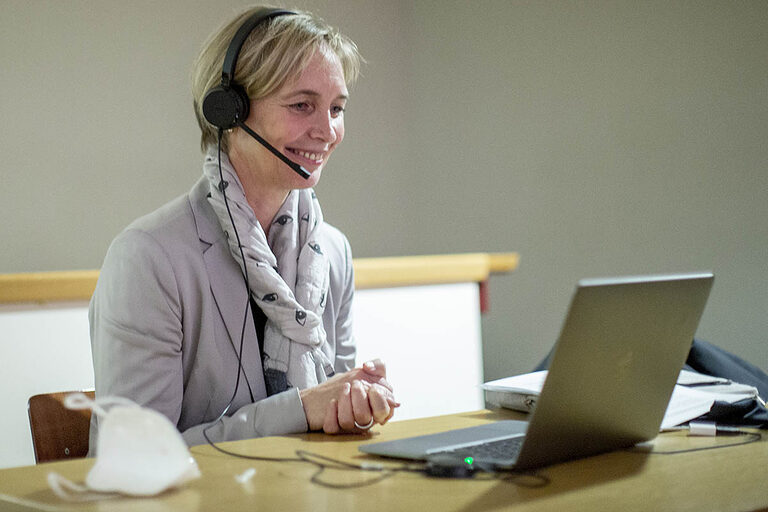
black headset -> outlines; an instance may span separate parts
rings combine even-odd
[[[250,111],[250,100],[244,88],[234,80],[237,58],[245,41],[252,31],[261,23],[279,16],[296,14],[295,12],[274,8],[264,8],[258,10],[241,25],[229,45],[223,64],[221,84],[209,90],[204,97],[202,108],[205,119],[211,124],[219,129],[219,139],[223,131],[236,127],[240,127],[303,178],[307,179],[312,175],[306,169],[291,160],[250,128],[245,123]]]
[[[221,84],[210,89],[206,94],[203,101],[203,113],[206,120],[214,126],[225,130],[233,128],[246,120],[249,114],[250,106],[250,100],[244,88],[234,80],[238,56],[245,41],[252,31],[263,22],[282,15],[296,14],[287,10],[271,8],[264,8],[257,11],[244,22],[237,31],[229,45],[223,64]]]

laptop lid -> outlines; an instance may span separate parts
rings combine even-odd
[[[713,283],[710,273],[581,280],[578,284],[554,351],[547,378],[527,428],[526,438],[519,454],[510,455],[509,462],[495,461],[500,465],[512,465],[520,469],[537,467],[621,448],[656,437],[679,372],[685,360]],[[360,451],[387,456],[424,459],[444,445],[446,449],[475,440],[500,438],[507,429],[512,436],[526,430],[515,420],[414,438],[362,445]]]
[[[711,273],[687,274],[580,280],[574,295],[551,361],[548,375],[530,421],[525,441],[515,466],[520,468],[540,466],[629,446],[656,437],[680,370],[685,361],[710,292],[714,277]]]

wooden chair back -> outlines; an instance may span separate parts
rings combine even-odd
[[[45,462],[69,458],[81,458],[87,455],[89,447],[90,410],[74,410],[68,409],[63,405],[64,398],[72,392],[56,392],[32,396],[28,402],[28,410],[30,426],[36,463]],[[94,391],[83,391],[89,398],[94,399]]]

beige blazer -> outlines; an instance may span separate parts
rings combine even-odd
[[[267,398],[258,343],[251,312],[246,313],[247,295],[241,270],[232,258],[217,217],[207,202],[208,182],[202,177],[188,193],[130,224],[113,242],[106,256],[90,306],[89,316],[96,396],[119,395],[161,412],[176,424],[188,445],[204,444],[203,430],[224,411],[236,388],[237,354],[245,320],[242,355],[243,369],[234,399],[223,421],[207,431],[214,442],[261,436],[303,432],[308,428],[298,392],[295,388]],[[324,349],[339,373],[354,367],[355,347],[351,324],[351,309],[354,286],[352,260],[348,241],[341,232],[326,223],[319,241],[330,257],[330,285],[323,320],[328,342]],[[94,416],[91,428],[91,447],[97,443],[98,423]]]

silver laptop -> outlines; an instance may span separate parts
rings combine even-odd
[[[714,279],[711,273],[690,274],[581,280],[578,284],[552,357],[547,378],[529,422],[509,420],[435,434],[362,445],[358,449],[369,454],[419,460],[455,456],[458,461],[471,456],[475,462],[499,468],[525,469],[538,467],[627,447],[656,436],[680,371],[688,353]]]

